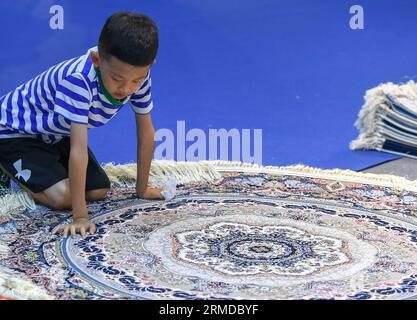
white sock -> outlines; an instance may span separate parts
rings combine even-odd
[[[162,192],[161,193],[165,200],[169,201],[170,200],[174,197],[176,193],[176,189],[177,181],[175,178],[176,177],[170,177],[166,182]]]

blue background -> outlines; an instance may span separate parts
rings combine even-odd
[[[340,168],[359,169],[396,157],[385,153],[349,150],[349,142],[357,137],[358,132],[354,125],[366,90],[384,82],[404,82],[417,76],[416,66],[417,2],[409,0],[386,1],[378,0],[345,1],[339,0],[293,0],[289,1],[271,0],[249,1],[245,0],[95,1],[56,1],[2,0],[0,4],[1,26],[0,35],[3,48],[0,52],[0,95],[4,94],[53,65],[63,60],[84,54],[88,48],[96,45],[100,31],[107,17],[117,11],[126,10],[144,13],[150,16],[157,22],[160,32],[160,47],[156,64],[152,67],[154,109],[152,115],[156,129],[169,128],[175,132],[178,120],[186,120],[186,129],[199,128],[206,132],[210,129],[263,129],[263,165],[288,165],[298,163],[325,168]],[[135,124],[133,112],[130,108],[123,110],[106,126],[89,131],[89,143],[100,162],[124,163],[136,160]],[[365,30],[353,30],[349,27],[350,7],[355,4],[362,5],[365,13]],[[51,15],[48,10],[54,3],[64,7],[64,30],[53,30],[48,26]]]

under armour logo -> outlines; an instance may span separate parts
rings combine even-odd
[[[14,176],[18,179],[21,177],[26,182],[28,181],[31,176],[31,170],[26,169],[22,170],[22,160],[20,159],[13,164],[13,165],[17,172],[18,173]]]

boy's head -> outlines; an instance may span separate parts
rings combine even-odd
[[[91,55],[94,65],[100,68],[102,79],[106,88],[113,97],[117,99],[122,99],[129,95],[134,93],[142,84],[149,70],[150,66],[154,63],[158,48],[158,30],[156,25],[150,18],[145,15],[127,12],[120,12],[114,14],[108,18],[101,32],[98,47],[98,54],[93,51]]]

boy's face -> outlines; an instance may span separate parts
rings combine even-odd
[[[120,100],[137,91],[143,83],[149,71],[150,66],[140,67],[131,65],[121,61],[115,57],[112,56],[109,60],[101,59],[97,52],[91,52],[92,61],[95,66],[100,68],[101,75],[104,85],[113,98]]]

